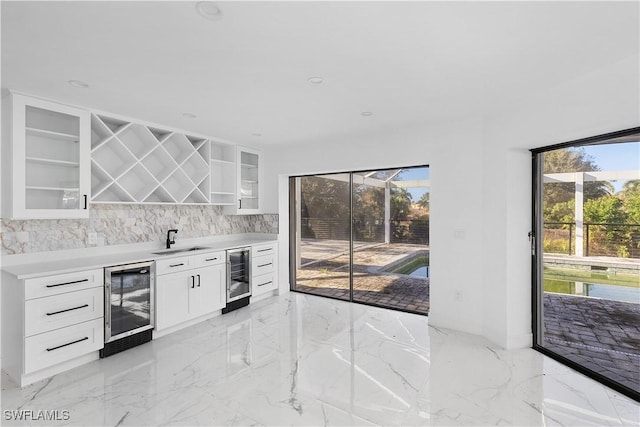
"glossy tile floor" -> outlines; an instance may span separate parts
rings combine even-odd
[[[97,361],[19,390],[3,376],[2,409],[70,411],[68,421],[37,421],[23,422],[7,421],[3,411],[2,425],[261,425],[563,425],[567,426],[639,425],[640,405],[530,349],[511,351],[497,349],[481,338],[427,326],[427,317],[295,293],[265,300],[109,358]]]

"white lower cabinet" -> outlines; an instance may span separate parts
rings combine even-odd
[[[74,363],[81,364],[86,357],[97,357],[97,351],[104,346],[104,278],[102,268],[79,272],[46,276],[29,279],[19,279],[3,271],[2,281],[2,367],[21,387],[72,367]]]
[[[252,297],[256,297],[277,289],[277,244],[267,244],[269,245],[252,246]]]
[[[29,337],[25,339],[25,359],[24,364],[25,372],[33,372],[71,359],[83,354],[98,350],[104,346],[104,320],[100,318]]]
[[[188,266],[194,266],[189,269],[171,273],[157,274],[156,283],[156,330],[162,331],[201,316],[212,313],[224,307],[225,303],[225,268],[223,256],[213,256],[208,257],[196,256],[181,258],[181,262]],[[211,264],[201,264],[208,258]]]

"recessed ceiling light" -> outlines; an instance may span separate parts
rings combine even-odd
[[[373,112],[367,111],[363,111],[365,112],[361,112],[361,115],[365,117],[368,117],[373,115]]]
[[[222,17],[222,13],[221,9],[217,6],[215,2],[211,1],[198,1],[195,6],[198,14],[206,19],[211,20],[220,20]]]
[[[182,117],[193,119],[197,117],[195,114],[191,113],[188,113],[186,112],[182,114],[184,116]]]
[[[259,133],[255,132],[257,133],[252,133],[252,136],[257,137],[261,137],[262,135],[263,134]]]
[[[316,85],[322,84],[324,81],[325,80],[321,77],[311,77],[307,79],[308,83]]]
[[[79,80],[70,80],[66,82],[72,86],[79,88],[87,88],[90,86],[87,83]]]

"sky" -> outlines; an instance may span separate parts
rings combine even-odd
[[[404,181],[415,180],[429,180],[429,167],[422,167],[416,168],[404,169],[400,178]],[[418,201],[424,193],[430,190],[427,188],[410,188],[408,190],[411,195],[414,202]]]
[[[640,142],[630,142],[628,143],[602,144],[603,145],[584,146],[584,152],[593,158],[595,164],[599,166],[601,171],[622,170],[636,170],[640,169]],[[616,182],[612,182],[616,191],[619,192],[626,181],[620,180]]]
[[[640,169],[640,142],[606,144],[587,146],[584,147],[585,153],[592,157],[595,163],[599,166],[601,171],[620,170],[636,170]],[[405,169],[401,176],[402,180],[430,180],[429,167],[415,168]],[[411,193],[413,201],[418,201],[423,194],[430,190],[427,188],[412,188],[408,190]],[[622,181],[612,182],[616,191],[620,191],[626,181]]]

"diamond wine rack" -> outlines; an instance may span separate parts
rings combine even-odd
[[[235,203],[236,195],[235,190],[236,146],[201,137],[157,128],[130,121],[98,114],[91,114],[91,169],[92,203],[202,204],[231,205]]]

